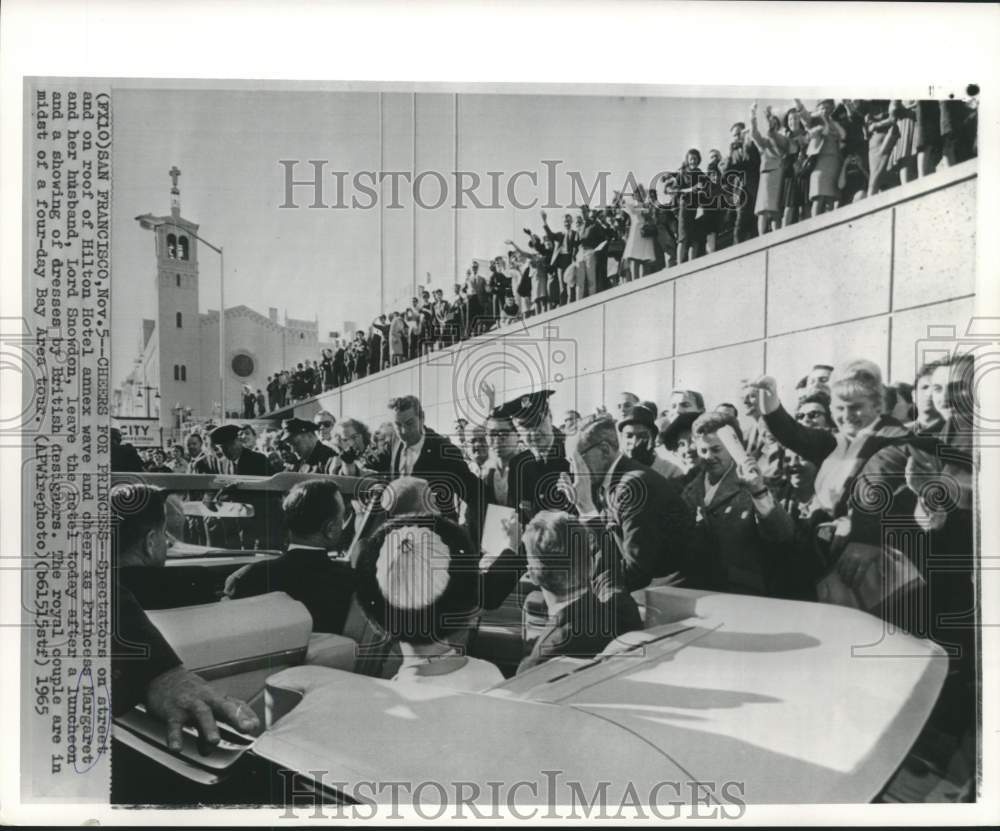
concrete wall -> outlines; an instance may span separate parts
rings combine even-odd
[[[783,396],[791,399],[795,382],[815,364],[863,356],[880,363],[888,380],[912,380],[929,327],[954,326],[961,336],[974,312],[977,162],[973,161],[844,208],[531,319],[523,324],[477,338],[350,385],[299,406],[296,413],[307,418],[322,406],[340,417],[358,417],[373,427],[386,419],[385,405],[390,397],[413,392],[422,398],[430,426],[448,432],[458,414],[476,423],[486,416],[485,399],[477,392],[484,380],[496,387],[498,402],[533,389],[554,388],[553,410],[589,411],[602,402],[612,407],[618,392],[628,389],[665,407],[673,387],[701,389],[709,406],[737,399],[739,379],[767,372],[779,378]]]

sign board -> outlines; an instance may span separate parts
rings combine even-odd
[[[129,443],[138,448],[143,447],[162,447],[162,429],[158,418],[121,417],[114,417],[113,426],[121,430],[123,443]]]

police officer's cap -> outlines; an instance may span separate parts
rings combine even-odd
[[[235,441],[239,436],[240,427],[230,424],[217,427],[210,432],[209,437],[214,445],[224,445]]]
[[[543,390],[519,396],[503,404],[494,411],[494,416],[505,417],[530,425],[539,422],[548,412],[548,399],[554,394],[554,390]]]
[[[319,426],[313,422],[298,418],[289,418],[282,421],[282,431],[279,437],[280,440],[286,441],[292,436],[308,432],[316,432]]]

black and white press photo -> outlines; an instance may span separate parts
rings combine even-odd
[[[672,39],[611,41],[575,56],[554,28],[546,47],[572,59],[635,65],[635,77],[462,75],[327,75],[184,71],[183,58],[205,40],[193,24],[165,26],[179,62],[175,71],[24,72],[19,81],[18,221],[3,214],[20,254],[20,307],[3,309],[2,367],[21,389],[4,414],[0,447],[21,499],[4,585],[17,745],[14,816],[126,822],[142,809],[156,823],[192,807],[254,810],[208,816],[271,821],[647,822],[912,821],[980,822],[995,810],[995,581],[992,577],[995,369],[1000,329],[992,270],[995,266],[996,73],[971,34],[965,70],[879,77],[753,74],[687,71],[665,80],[643,62]],[[543,7],[525,11],[525,38],[452,36],[475,65],[530,60]],[[729,4],[736,16],[755,10],[824,42],[800,4]],[[696,4],[646,11],[682,31]],[[942,7],[899,5],[911,14],[950,19]],[[855,44],[836,39],[835,61],[851,62]],[[970,31],[971,10],[958,8],[953,25]],[[333,6],[317,8],[315,22],[336,20]],[[982,32],[998,22],[982,9]]]

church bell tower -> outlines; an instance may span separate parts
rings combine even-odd
[[[160,423],[165,428],[172,428],[174,424],[174,408],[178,405],[198,413],[203,410],[201,377],[198,248],[195,235],[199,226],[181,216],[179,181],[181,171],[174,165],[170,170],[170,214],[166,216],[143,215],[136,218],[142,227],[154,233],[156,262],[157,316],[154,334],[158,339],[160,411]]]

